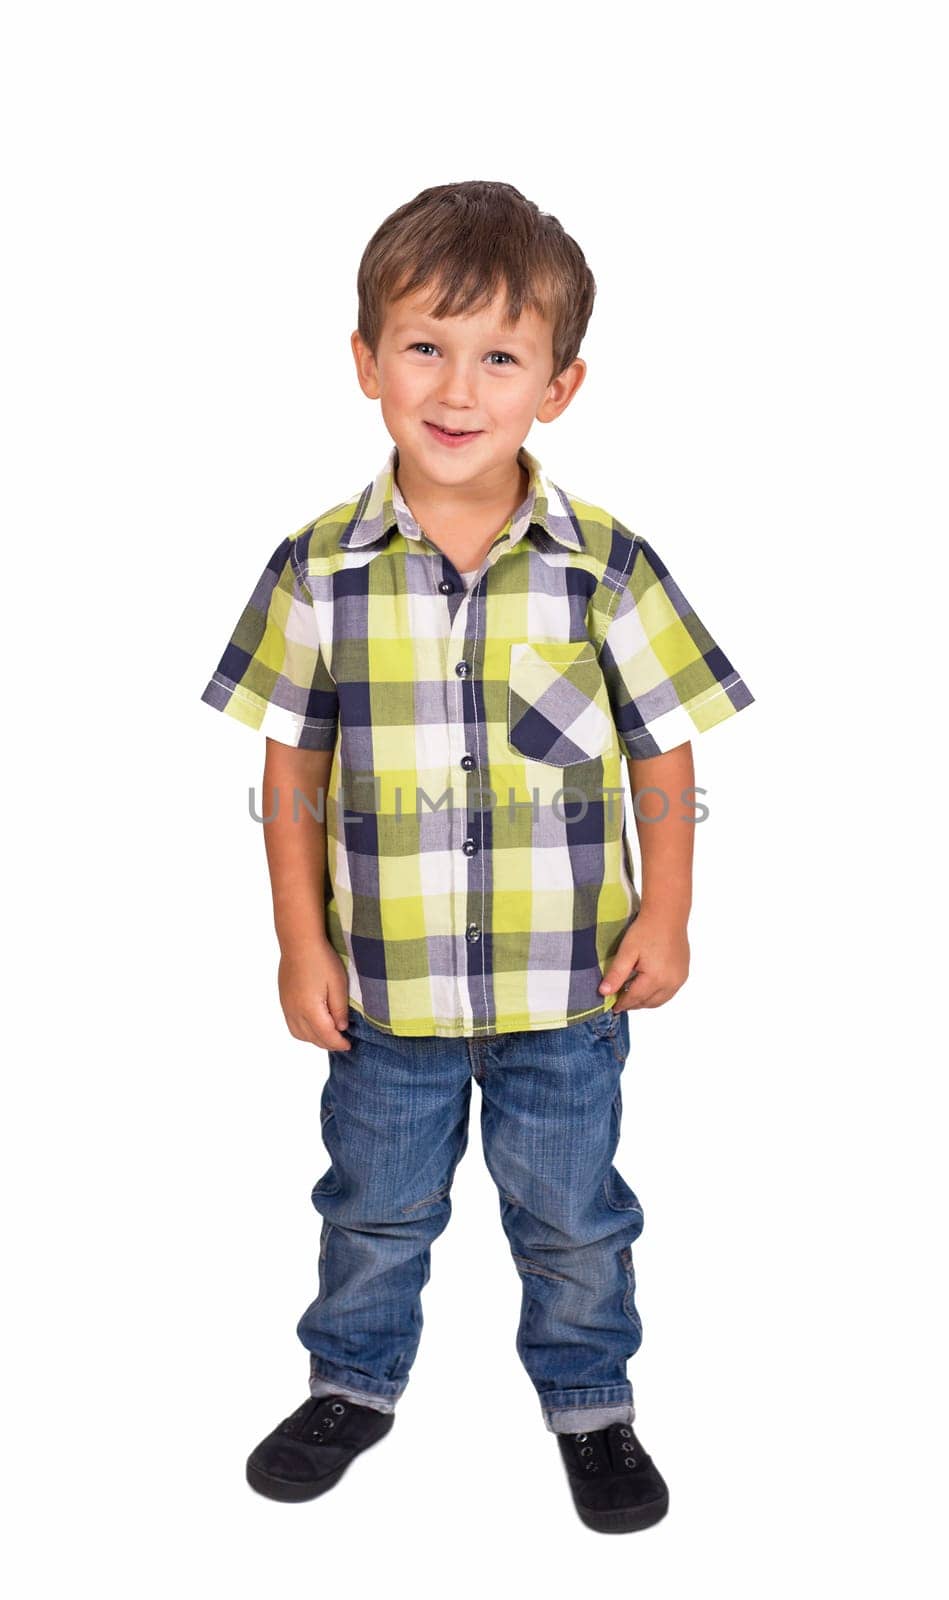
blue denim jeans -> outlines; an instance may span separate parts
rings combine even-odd
[[[629,1049],[629,1013],[610,1009],[582,1022],[555,1029],[501,1033],[481,1038],[397,1037],[379,1030],[350,1008],[350,1051],[332,1052],[321,1101],[322,1136],[332,1163],[312,1189],[312,1203],[324,1219],[320,1239],[318,1295],[299,1319],[297,1334],[310,1355],[310,1394],[340,1392],[357,1402],[390,1412],[406,1387],[423,1328],[421,1292],[430,1275],[430,1246],[450,1221],[453,1174],[467,1146],[472,1076],[481,1089],[481,1131],[486,1163],[499,1191],[501,1220],[523,1288],[516,1350],[539,1396],[544,1422],[553,1433],[597,1428],[634,1419],[633,1395],[625,1364],[642,1342],[631,1247],[644,1226],[640,1202],[612,1163],[619,1137],[622,1107],[620,1079]]]

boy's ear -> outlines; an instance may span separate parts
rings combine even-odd
[[[587,369],[586,363],[578,357],[553,379],[541,404],[536,413],[536,421],[549,422],[561,415],[573,398],[584,380]]]
[[[380,389],[376,361],[372,351],[365,343],[357,329],[351,334],[351,346],[356,367],[358,381],[363,392],[368,398],[375,399],[380,398]]]

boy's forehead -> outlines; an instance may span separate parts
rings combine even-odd
[[[489,306],[483,306],[462,315],[435,317],[429,309],[433,302],[431,294],[414,294],[387,304],[385,322],[389,331],[395,334],[410,328],[427,327],[433,330],[456,329],[459,333],[473,324],[482,324],[485,329],[496,332],[499,337],[519,340],[533,348],[543,339],[545,332],[552,332],[552,323],[532,308],[526,308],[516,322],[510,323],[505,316],[506,301],[502,291]]]

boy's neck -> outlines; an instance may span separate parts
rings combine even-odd
[[[402,495],[423,533],[458,565],[467,565],[487,551],[495,537],[527,495],[530,483],[529,471],[518,459],[512,462],[509,480],[499,485],[492,484],[483,489],[464,486],[454,489],[435,484],[414,472],[411,465],[396,454],[396,481]]]

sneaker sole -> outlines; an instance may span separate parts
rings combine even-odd
[[[664,1497],[641,1506],[599,1511],[595,1511],[574,1502],[578,1515],[584,1524],[595,1531],[606,1533],[620,1533],[644,1529],[660,1521],[668,1512],[669,1498],[668,1492]]]

